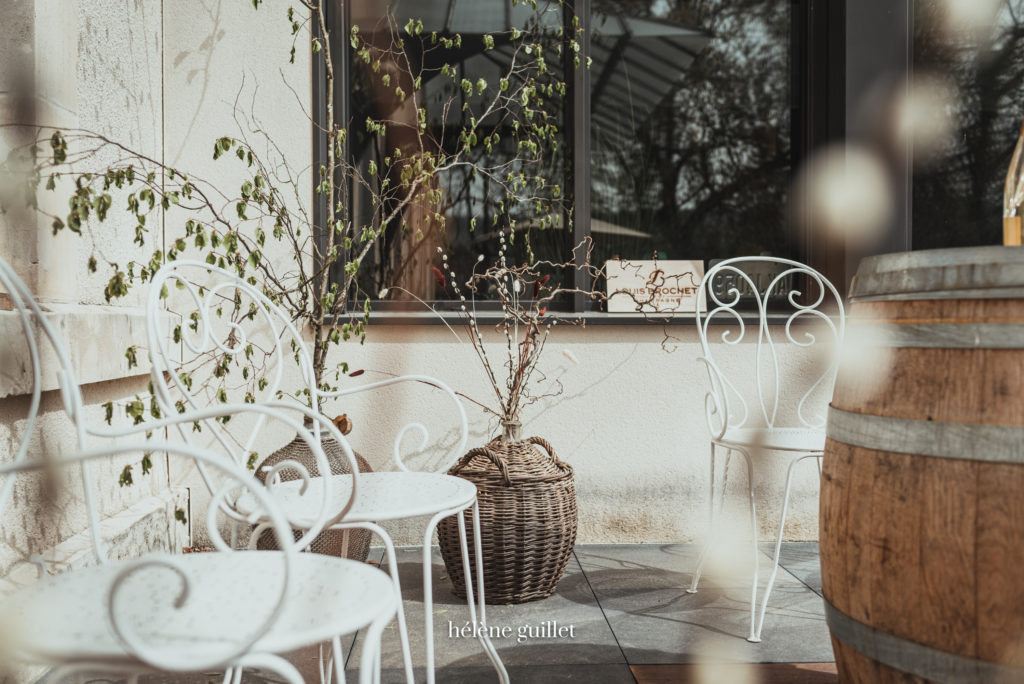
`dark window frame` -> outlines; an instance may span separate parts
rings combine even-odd
[[[788,0],[791,7],[791,105],[792,175],[813,150],[845,136],[846,108],[846,0]],[[590,179],[591,131],[589,109],[591,82],[589,69],[566,69],[574,75],[568,83],[569,117],[566,134],[573,157],[567,186],[572,192],[575,245],[590,234]],[[813,229],[802,230],[804,261],[819,270],[845,294],[849,256],[842,247],[819,238]],[[454,301],[436,300],[430,302],[443,317],[429,311],[419,312],[402,303],[374,301],[371,318],[381,324],[430,324],[459,318]],[[346,84],[350,77],[350,60],[346,40],[351,22],[348,0],[327,3],[327,21],[335,63],[335,84]],[[326,158],[326,136],[323,132],[326,113],[326,77],[322,61],[313,54],[312,85],[314,169]],[[636,324],[644,321],[635,314],[618,314],[595,311],[587,297],[577,293],[572,303],[572,310],[556,314],[569,319],[583,319],[592,324]],[[578,16],[585,35],[579,56],[584,62],[590,54],[591,0],[565,0],[563,21],[568,25],[574,15]],[[313,224],[323,226],[327,215],[326,200],[313,195]],[[338,120],[349,119],[350,103],[344,98],[334,102]],[[591,286],[588,275],[577,268],[574,285],[581,290]],[[478,310],[481,320],[500,317],[500,311]],[[690,316],[674,316],[669,322],[690,323]]]

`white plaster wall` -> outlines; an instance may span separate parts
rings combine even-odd
[[[543,436],[575,470],[579,509],[579,542],[641,542],[686,541],[702,538],[705,532],[709,434],[703,412],[708,377],[698,361],[699,347],[695,329],[685,325],[669,330],[678,340],[663,346],[665,328],[652,324],[554,328],[542,361],[543,370],[565,386],[561,395],[534,405],[523,415],[523,434]],[[333,362],[347,361],[352,369],[366,369],[365,375],[349,381],[350,385],[382,378],[377,372],[433,375],[469,396],[490,404],[489,385],[469,343],[459,344],[444,326],[370,326],[366,345],[342,345],[332,357]],[[359,394],[324,409],[330,415],[347,412],[356,424],[350,442],[377,468],[390,469],[391,441],[401,426],[416,419],[431,428],[434,440],[452,446],[454,411],[425,385],[382,390],[371,400]],[[786,459],[774,453],[757,454],[755,469],[761,534],[774,534],[781,505]],[[797,473],[785,537],[795,540],[817,539],[817,468],[809,461]],[[752,378],[752,344],[723,348],[720,362],[725,372]],[[484,444],[499,432],[497,421],[467,402],[471,425],[470,447]],[[784,352],[780,358],[785,372],[804,382],[813,375],[814,362]],[[732,501],[742,509],[745,474],[737,461],[730,472]],[[392,527],[401,542],[418,543],[410,527]],[[503,338],[494,332],[490,356],[499,360],[504,350]],[[737,534],[749,535],[749,525],[739,516]],[[561,352],[569,349],[580,363],[573,364]],[[822,411],[826,399],[819,396],[817,404]]]
[[[257,11],[250,4],[227,0],[183,0],[164,4],[164,130],[167,162],[197,178],[205,179],[230,197],[237,195],[240,182],[254,172],[231,153],[213,161],[213,141],[223,136],[244,139],[280,174],[276,182],[293,185],[285,198],[294,212],[306,211],[312,194],[310,169],[312,130],[308,114],[311,95],[311,65],[306,31],[297,36],[295,64],[288,63],[293,38],[286,15],[289,4],[281,0],[266,0]],[[171,481],[191,488],[193,532],[198,543],[206,540],[204,511],[210,495],[192,466],[172,463]],[[293,434],[281,429],[260,436],[259,452],[264,455],[289,442]],[[292,254],[268,237],[265,252],[283,270],[293,269]],[[167,220],[168,240],[183,234],[184,212],[170,211]],[[242,418],[229,425],[234,434],[243,434],[251,423]],[[253,230],[254,220],[237,227],[242,231]],[[228,205],[227,216],[237,221],[233,205]],[[293,390],[293,380],[284,386]],[[193,258],[206,256],[192,253]]]
[[[74,73],[80,127],[107,137],[155,160],[163,159],[162,80],[163,53],[161,3],[138,0],[79,0],[78,5],[78,62]],[[145,263],[155,250],[163,246],[163,217],[156,211],[147,219],[145,245],[134,244],[135,219],[125,209],[124,198],[129,192],[127,188],[119,192],[113,188],[114,204],[106,222],[93,222],[87,235],[78,241],[74,265],[80,303],[105,304],[103,290],[112,273],[102,265],[105,260],[117,263],[124,269],[131,259]],[[123,151],[111,147],[102,151],[83,171],[102,169],[125,158]],[[112,304],[119,307],[141,306],[145,296],[145,287],[138,287]],[[89,256],[94,254],[102,263],[94,275],[86,269]]]

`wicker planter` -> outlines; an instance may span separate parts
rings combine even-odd
[[[363,562],[367,561],[372,534],[368,531],[359,529],[346,530],[327,530],[316,537],[308,549],[312,552],[348,558]],[[297,436],[292,441],[262,461],[256,475],[261,482],[265,481],[265,467],[272,467],[285,460],[295,461],[305,466],[311,476],[318,476],[319,472],[314,455],[302,439]],[[322,433],[321,444],[332,474],[348,474],[351,470],[348,461],[339,443],[331,436]],[[277,544],[272,531],[266,529],[256,543],[259,550],[277,550]],[[352,429],[345,415],[335,419],[335,424],[344,435]],[[353,452],[360,472],[372,472],[370,465],[360,454]],[[293,469],[286,468],[278,473],[282,482],[297,479],[298,475]],[[301,537],[302,531],[296,529],[292,531],[296,541]],[[312,423],[305,426],[312,432]]]
[[[476,484],[479,507],[486,602],[499,604],[520,603],[547,597],[554,591],[563,574],[575,542],[577,530],[577,508],[572,467],[559,460],[549,443],[538,437],[519,440],[519,423],[506,425],[505,435],[491,441],[487,446],[471,450],[449,470],[449,474],[462,477]],[[465,597],[465,581],[456,516],[441,521],[438,527],[440,549],[456,596]],[[476,587],[476,562],[472,526],[466,522],[470,559]]]

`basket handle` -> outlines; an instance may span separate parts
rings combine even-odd
[[[478,447],[472,449],[463,456],[449,471],[457,475],[476,455],[484,456],[493,463],[499,470],[504,480],[506,486],[512,487],[512,481],[509,475],[508,467],[504,460],[496,453],[486,447]]]
[[[526,439],[525,441],[535,445],[543,447],[548,453],[555,464],[560,466],[564,464],[558,457],[555,451],[549,442],[543,438],[534,436]]]

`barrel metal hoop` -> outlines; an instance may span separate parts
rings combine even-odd
[[[883,632],[852,618],[835,608],[828,600],[824,599],[826,620],[832,635],[854,650],[873,660],[895,669],[932,681],[943,682],[947,684],[983,684],[1024,680],[1024,669],[989,661],[980,660],[944,651],[917,643]]]
[[[851,285],[851,301],[860,301],[865,297],[881,295],[897,296],[910,294],[917,298],[962,297],[962,293],[973,291],[981,292],[981,298],[1004,297],[1009,295],[999,290],[1020,290],[1024,285],[1024,250],[993,246],[923,251],[875,256],[863,259]]]
[[[829,437],[839,442],[869,449],[944,458],[1007,463],[1024,463],[1024,427],[950,422],[897,418],[848,412],[830,405],[826,431]]]
[[[877,288],[877,294],[865,289],[863,294],[851,294],[850,301],[854,303],[873,302],[891,302],[953,299],[957,300],[972,299],[984,300],[1003,299],[1024,299],[1024,287],[1016,286],[994,288],[946,289],[923,291],[910,290],[912,291],[886,292],[884,287]]]
[[[1024,323],[936,323],[916,324],[872,324],[870,329],[873,334],[872,340],[883,346],[901,348],[944,348],[967,349],[1024,349]]]

